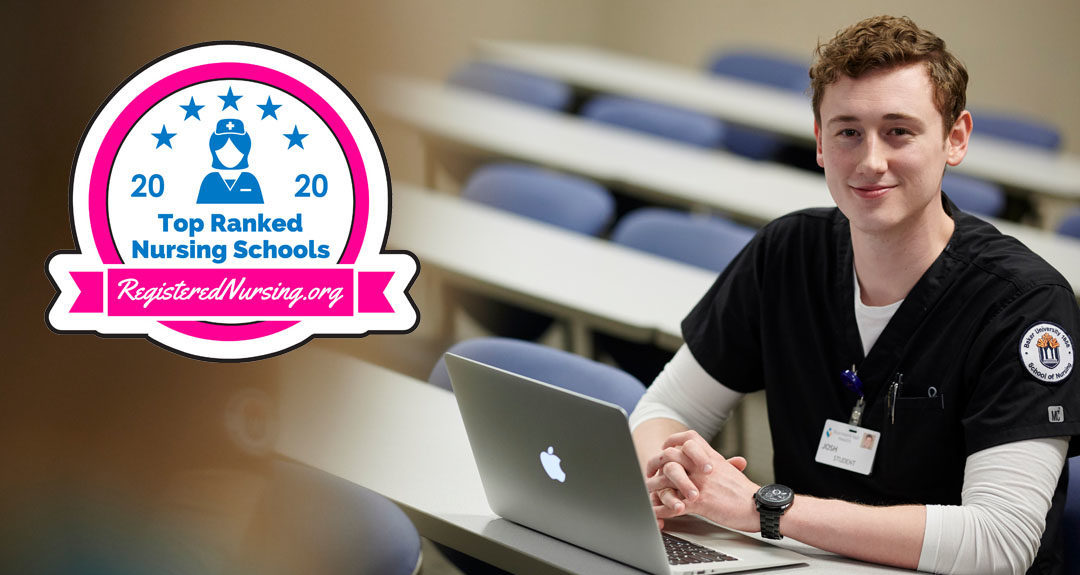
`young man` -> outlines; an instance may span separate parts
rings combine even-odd
[[[837,208],[808,210],[785,216],[766,226],[723,274],[682,324],[686,344],[657,379],[631,417],[634,437],[659,520],[684,513],[699,514],[724,525],[773,537],[787,536],[821,548],[868,561],[939,572],[1062,572],[1060,522],[1068,476],[1063,471],[1071,437],[1080,433],[1080,399],[1073,367],[1080,316],[1073,291],[1061,275],[1017,241],[954,207],[940,191],[944,169],[963,160],[974,121],[965,108],[966,70],[937,37],[905,18],[875,17],[856,23],[819,48],[811,72],[818,160]],[[765,389],[778,485],[760,487],[743,475],[744,458],[725,459],[707,444],[743,393]],[[866,433],[875,438],[868,450],[859,446]]]

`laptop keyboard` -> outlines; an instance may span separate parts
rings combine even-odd
[[[734,561],[738,559],[664,532],[661,532],[669,564],[676,565],[728,561]]]

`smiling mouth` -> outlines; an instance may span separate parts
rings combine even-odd
[[[850,186],[850,188],[859,197],[867,199],[874,199],[882,196],[895,187],[896,186],[872,185],[867,186]]]

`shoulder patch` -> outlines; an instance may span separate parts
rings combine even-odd
[[[1075,354],[1072,340],[1059,325],[1048,322],[1039,322],[1028,328],[1020,340],[1019,351],[1021,361],[1029,373],[1040,381],[1050,384],[1059,384],[1067,378],[1073,369]]]

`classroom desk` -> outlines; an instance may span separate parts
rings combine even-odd
[[[414,252],[424,266],[434,266],[454,282],[557,317],[571,325],[572,347],[580,355],[591,356],[591,331],[598,330],[635,342],[653,342],[675,351],[682,342],[680,322],[715,280],[716,273],[573,232],[453,196],[395,183],[389,246]]]
[[[490,158],[506,158],[538,164],[582,175],[650,200],[657,199],[697,209],[709,209],[761,224],[801,208],[834,205],[822,176],[770,163],[755,162],[727,154],[676,144],[658,138],[521,105],[502,99],[426,81],[395,79],[381,83],[378,103],[385,112],[426,134],[465,151]],[[1062,273],[1075,290],[1080,290],[1080,240],[1025,226],[999,220],[989,220],[1003,232],[1018,238]]]
[[[657,137],[523,105],[501,98],[423,80],[396,78],[380,82],[377,103],[380,109],[394,118],[421,131],[426,136],[465,152],[488,158],[507,158],[546,166],[582,175],[643,199],[718,211],[761,224],[798,208],[834,205],[820,175],[768,162],[757,162],[726,153],[683,145]]]
[[[705,72],[588,46],[494,41],[476,41],[477,52],[481,58],[556,78],[586,90],[634,96],[692,109],[732,122],[773,132],[795,141],[813,143],[813,117],[809,97],[743,81],[710,75]],[[978,136],[978,118],[967,157],[954,171],[998,182],[1007,186],[1075,203],[1080,199],[1080,157],[1046,151],[996,138]]]
[[[458,549],[511,572],[545,575],[576,573],[630,575],[642,572],[497,517],[489,508],[456,404],[451,392],[348,356],[309,345],[290,354],[290,361],[281,361],[277,453],[370,488],[399,503],[424,537]],[[818,575],[837,573],[897,573],[901,571],[846,559],[785,539],[781,545],[807,555],[807,566],[784,568],[783,573]]]

